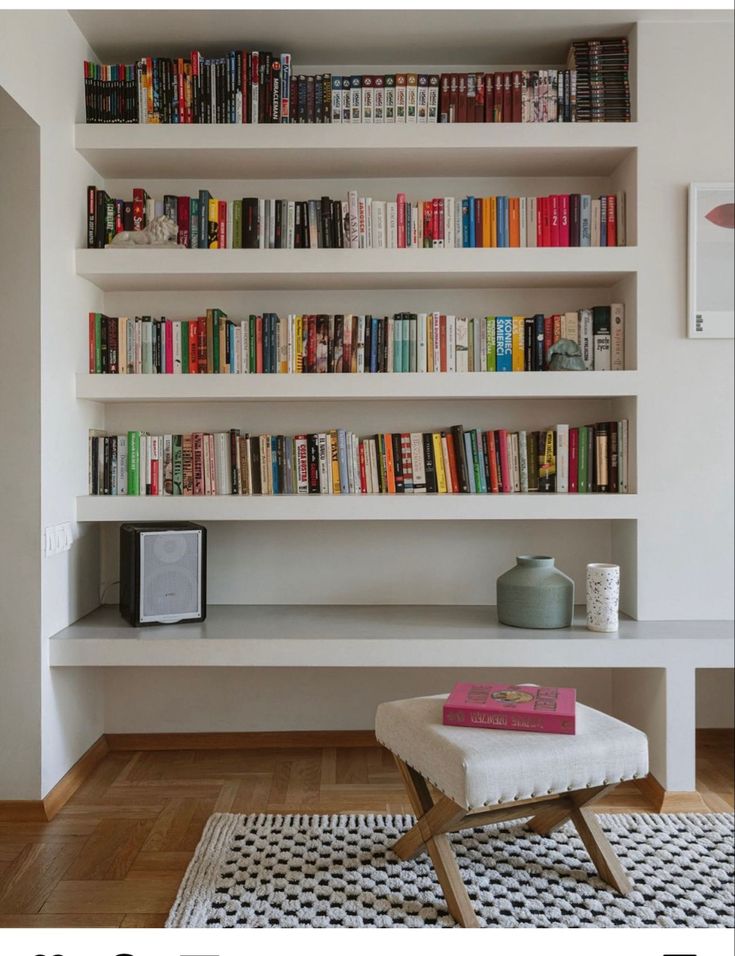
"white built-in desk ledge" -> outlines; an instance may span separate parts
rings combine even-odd
[[[637,371],[612,371],[608,372],[426,373],[332,374],[240,374],[113,375],[78,373],[76,380],[76,398],[107,403],[132,402],[217,402],[402,400],[450,400],[509,398],[629,397],[638,395],[639,377]]]
[[[342,667],[511,667],[622,668],[724,668],[733,666],[732,621],[644,622],[622,619],[617,634],[590,633],[584,626],[584,610],[578,609],[572,628],[556,630],[526,630],[498,625],[495,608],[482,606],[216,605],[210,607],[205,623],[132,628],[120,617],[117,607],[102,607],[50,639],[51,666]]]
[[[634,494],[516,494],[323,495],[227,496],[84,496],[76,498],[76,517],[78,521],[158,521],[181,520],[209,521],[394,521],[533,520],[537,519],[582,520],[634,519],[639,517],[638,497]]]
[[[140,178],[294,179],[323,177],[326,169],[332,178],[373,177],[377,168],[383,177],[458,176],[609,176],[639,143],[638,127],[633,123],[524,124],[351,125],[243,125],[215,124],[203,125],[94,125],[80,124],[75,127],[75,147],[102,177],[128,179],[132,170]]]
[[[147,249],[142,247],[135,249],[77,249],[76,272],[104,291],[212,291],[262,289],[405,289],[609,287],[638,270],[637,247],[418,249],[307,249],[255,250]]]

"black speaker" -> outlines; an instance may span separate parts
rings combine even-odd
[[[204,620],[206,616],[206,528],[193,523],[177,522],[173,523],[154,523],[122,524],[120,531],[120,611],[124,619],[134,626]]]

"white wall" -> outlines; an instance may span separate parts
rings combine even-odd
[[[42,609],[40,621],[28,616],[9,638],[13,645],[40,644],[41,652],[37,673],[41,689],[30,683],[23,689],[38,708],[42,721],[42,749],[27,748],[27,765],[34,765],[32,779],[2,770],[3,793],[12,798],[37,799],[46,793],[102,732],[102,712],[98,675],[73,673],[60,675],[47,667],[47,638],[97,604],[98,532],[93,528],[75,527],[75,540],[71,552],[48,559],[40,559],[41,528],[74,519],[74,496],[86,491],[86,430],[99,424],[99,410],[92,404],[75,402],[72,374],[84,368],[86,353],[83,326],[86,312],[101,307],[99,291],[74,274],[73,248],[84,244],[83,202],[85,185],[99,180],[73,147],[73,124],[83,118],[82,62],[91,52],[69,15],[65,11],[0,12],[0,84],[40,127],[41,267],[40,297],[41,317],[41,388],[33,403],[41,408],[41,460],[35,455],[26,462],[26,469],[41,480],[40,512],[32,540],[42,584]],[[10,668],[0,669],[0,699],[10,693],[19,676]],[[14,496],[3,497],[3,522],[13,514]],[[5,728],[11,738],[18,734],[18,721]]]

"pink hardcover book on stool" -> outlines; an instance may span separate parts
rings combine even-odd
[[[518,685],[457,683],[443,706],[443,725],[516,731],[575,735],[576,690],[572,688],[543,687],[529,684]]]

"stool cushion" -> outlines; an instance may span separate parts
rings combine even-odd
[[[442,722],[442,706],[447,694],[382,703],[377,709],[375,730],[378,741],[457,803],[470,810],[492,805],[610,784],[645,776],[648,772],[648,739],[644,733],[612,717],[578,703],[576,709],[576,735],[563,735],[444,726]]]

